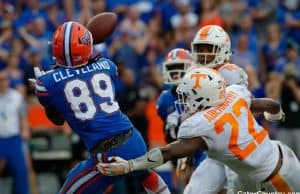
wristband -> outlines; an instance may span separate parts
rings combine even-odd
[[[161,151],[159,148],[156,148],[152,149],[144,155],[138,158],[127,161],[129,162],[129,171],[133,171],[150,168],[154,168],[163,164],[164,163],[163,158],[163,156]]]
[[[279,112],[275,114],[271,114],[271,113],[265,111],[264,114],[263,112],[265,118],[270,121],[278,121],[283,119],[283,114],[284,114],[282,110],[281,108]]]

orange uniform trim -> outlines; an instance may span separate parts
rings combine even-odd
[[[224,68],[230,71],[231,71],[235,70],[239,67],[235,65],[236,64],[226,63],[224,66]]]
[[[185,59],[185,53],[183,51],[179,50],[177,54],[180,59]]]
[[[257,132],[254,128],[254,120],[255,120],[249,108],[248,107],[247,102],[243,99],[239,99],[233,107],[233,112],[238,116],[242,115],[241,114],[241,108],[243,108],[243,107],[247,110],[248,116],[248,130],[251,136],[255,139],[258,144],[261,144],[267,135],[267,134],[266,130],[262,128],[263,129],[259,132]]]
[[[246,100],[241,98],[233,105],[233,114],[229,113],[226,113],[217,120],[214,126],[215,131],[218,135],[224,131],[224,125],[227,123],[231,125],[231,134],[228,147],[231,151],[239,160],[243,160],[249,156],[256,148],[257,147],[255,143],[261,144],[267,135],[267,132],[263,129],[259,132],[257,132],[254,128],[254,118],[249,109]],[[237,117],[241,116],[242,112],[241,111],[242,108],[245,108],[247,112],[248,122],[248,130],[249,134],[253,137],[253,140],[244,148],[239,147],[238,143],[239,129],[239,124],[234,115]]]
[[[220,119],[219,118],[215,124],[215,130],[217,134],[219,134],[224,131],[224,126],[227,122],[228,123],[232,126],[232,129],[229,143],[228,147],[232,152],[239,160],[243,160],[253,152],[256,148],[254,141],[253,141],[250,143],[243,149],[238,146],[239,126],[238,122],[237,121],[233,116],[233,115],[229,113],[225,113]]]
[[[272,185],[275,187],[276,191],[281,192],[286,192],[284,193],[292,192],[292,190],[286,182],[282,178],[279,174],[276,174],[271,180]]]

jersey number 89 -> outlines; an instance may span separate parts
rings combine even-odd
[[[65,85],[64,91],[67,101],[70,103],[72,111],[74,112],[75,117],[81,120],[88,120],[92,119],[95,115],[97,111],[97,107],[93,100],[91,96],[93,95],[89,89],[87,84],[84,80],[76,79],[69,82]],[[104,102],[98,104],[99,108],[105,113],[109,114],[119,110],[119,106],[115,99],[114,93],[111,80],[107,74],[103,73],[99,73],[94,75],[90,80],[93,91],[95,94],[104,99],[108,99]]]

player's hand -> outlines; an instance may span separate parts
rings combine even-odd
[[[174,113],[169,114],[166,120],[165,131],[167,136],[169,136],[174,139],[176,139],[176,128],[177,128],[179,124],[179,120],[180,116],[178,112],[176,111],[172,112]]]
[[[34,67],[34,72],[35,78],[30,78],[27,80],[31,83],[35,84],[36,83],[36,79],[45,74],[45,72],[38,67]]]
[[[42,76],[54,70],[50,70],[45,72],[45,71],[39,69],[41,68],[37,67],[34,67],[34,72],[35,78],[29,78],[28,80],[31,88],[32,87],[34,89],[35,89],[36,79],[37,79]]]
[[[41,71],[39,67],[34,67],[34,72],[35,78],[39,78],[41,76],[45,74],[45,73],[42,69]]]
[[[53,70],[44,71],[39,69],[41,68],[37,67],[34,67],[34,74],[36,79],[44,75],[53,71]]]
[[[38,68],[40,67],[34,67],[34,72],[35,78],[30,78],[28,79],[30,87],[33,89],[35,89],[36,79],[45,74],[46,73]]]
[[[130,165],[128,161],[116,156],[113,156],[108,159],[110,163],[98,163],[97,165],[97,169],[103,174],[107,176],[114,176],[126,174],[130,172]]]
[[[178,178],[184,181],[188,181],[188,180],[190,177],[193,171],[193,167],[188,163],[187,158],[187,157],[179,159],[178,158],[176,172],[177,177],[180,177]]]
[[[285,122],[285,114],[281,109],[280,112],[276,114],[272,114],[265,111],[263,114],[265,119],[272,122],[279,121],[283,122],[284,120]]]

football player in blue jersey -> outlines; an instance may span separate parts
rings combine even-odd
[[[48,118],[55,124],[62,125],[65,121],[71,126],[72,130],[80,136],[90,154],[88,158],[81,162],[70,171],[63,186],[60,191],[61,194],[70,193],[103,193],[106,188],[121,177],[109,177],[105,176],[98,171],[96,167],[98,162],[110,162],[110,156],[119,156],[126,159],[130,159],[145,154],[147,150],[145,143],[140,134],[134,127],[128,118],[120,111],[118,103],[115,99],[115,84],[117,77],[117,68],[115,64],[108,59],[99,57],[91,58],[93,42],[92,35],[85,27],[78,23],[74,22],[66,22],[57,28],[53,36],[52,45],[52,51],[57,63],[54,70],[44,73],[35,68],[36,79],[35,84],[36,94],[40,102],[44,107]],[[148,193],[157,193],[166,194],[170,193],[164,181],[153,171],[144,170],[136,172],[135,176],[141,183]]]
[[[167,55],[162,65],[162,71],[164,84],[169,87],[168,89],[163,91],[160,95],[157,101],[157,112],[160,117],[164,122],[165,128],[165,138],[168,143],[175,140],[178,126],[179,122],[179,114],[176,113],[175,108],[175,102],[177,99],[176,89],[186,71],[191,65],[192,58],[190,52],[187,50],[179,48],[170,51]]]
[[[187,50],[179,48],[177,48],[170,51],[167,55],[162,65],[163,69],[162,70],[164,83],[170,87],[169,89],[163,91],[160,95],[157,101],[157,110],[158,114],[164,123],[165,134],[165,138],[168,143],[175,141],[180,123],[180,117],[179,113],[175,109],[175,102],[177,99],[176,89],[182,78],[187,70],[191,67],[192,59],[191,53]],[[184,161],[188,158],[188,164],[191,164],[185,167],[189,168],[192,166],[198,166],[202,160],[206,157],[202,150],[198,150],[194,155],[194,157],[189,157],[182,160]],[[192,173],[192,169],[188,170],[185,170],[184,173],[177,173],[180,175],[186,175],[180,178],[188,179],[190,174]],[[176,161],[172,161],[173,164],[176,168]],[[176,169],[180,171],[180,168]]]

